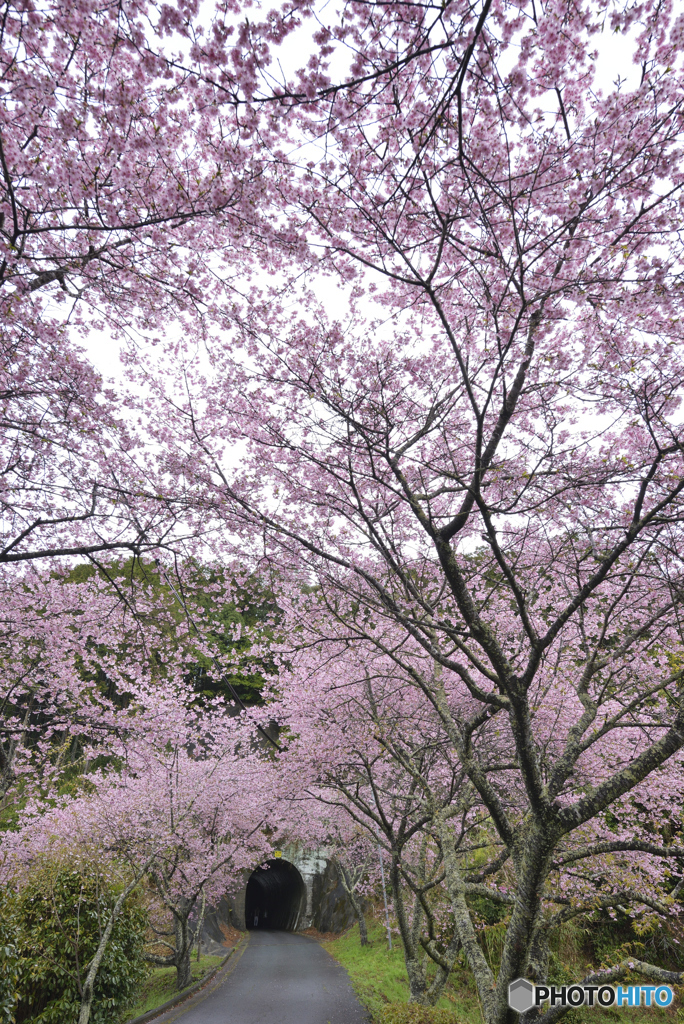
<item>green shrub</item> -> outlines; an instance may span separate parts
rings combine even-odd
[[[18,936],[18,1003],[16,1009],[16,1024],[76,1024],[80,1005],[80,989],[112,908],[121,890],[121,884],[107,878],[103,870],[95,864],[53,862],[42,863],[16,898]],[[91,1024],[113,1024],[124,1008],[133,1002],[147,969],[142,957],[147,918],[139,897],[135,892],[127,901],[115,925],[95,982]]]
[[[14,1010],[17,999],[18,961],[16,944],[17,936],[14,921],[14,909],[12,903],[12,894],[6,891],[0,891],[0,1024],[11,1024],[14,1020]]]
[[[377,1017],[378,1024],[459,1024],[459,1019],[452,1010],[397,1002],[389,1004],[380,1011]]]

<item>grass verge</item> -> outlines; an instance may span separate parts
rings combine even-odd
[[[127,1011],[125,1020],[131,1020],[159,1006],[179,993],[176,987],[176,969],[173,967],[153,968],[141,988],[138,1002]],[[223,956],[202,956],[199,961],[193,958],[192,967],[191,985],[199,981],[210,971],[222,962]]]
[[[484,1024],[472,976],[463,963],[457,962],[435,1012],[425,1012],[422,1007],[408,1006],[409,986],[400,940],[393,936],[393,950],[389,952],[385,930],[381,923],[371,918],[368,922],[370,945],[361,948],[357,926],[322,945],[348,972],[353,987],[360,1000],[369,1009],[374,1024]],[[670,1008],[583,1008],[570,1011],[563,1019],[563,1024],[677,1024],[684,1024],[683,989],[675,989],[675,1001]],[[555,943],[564,954],[562,961],[558,954],[552,957],[551,970],[552,980],[559,984],[579,981],[592,969],[568,930],[568,934],[559,935]],[[639,978],[635,977],[626,983],[639,984]]]
[[[409,997],[409,984],[401,944],[397,936],[393,936],[393,949],[389,952],[385,928],[371,917],[368,921],[369,945],[361,948],[357,926],[335,939],[322,943],[325,949],[344,966],[350,976],[351,984],[360,1000],[370,1011],[373,1021],[382,1024],[429,1024],[483,1024],[475,989],[464,971],[455,970],[444,994],[437,1004],[438,1013],[427,1014],[419,1007],[406,1007]]]

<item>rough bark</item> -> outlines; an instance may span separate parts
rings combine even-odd
[[[349,893],[351,905],[359,925],[360,945],[365,947],[368,943],[367,925],[361,902],[353,891]]]
[[[201,955],[202,931],[206,908],[206,894],[203,888],[202,892],[200,916],[199,917],[195,934],[195,938],[197,946],[197,961],[199,962]]]
[[[176,951],[175,958],[176,974],[176,986],[179,991],[187,987],[191,982],[191,954],[193,942],[193,936],[189,926],[189,917],[194,901],[190,906],[173,909],[175,925]]]

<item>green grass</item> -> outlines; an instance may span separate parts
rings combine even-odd
[[[402,948],[398,936],[393,935],[393,950],[389,952],[385,927],[371,918],[368,923],[369,946],[361,947],[356,925],[340,937],[323,944],[327,951],[344,966],[350,977],[351,983],[360,1000],[370,1011],[374,1021],[381,1022],[388,1019],[392,1004],[408,1004],[409,986]],[[474,987],[465,971],[457,967],[454,971],[444,994],[436,1006],[442,1010],[449,1011],[448,1019],[465,1024],[483,1024]],[[439,1014],[443,1020],[446,1014]]]
[[[143,983],[138,1002],[126,1012],[125,1020],[130,1020],[161,1005],[178,993],[176,986],[176,970],[173,966],[165,968],[154,968]],[[199,962],[193,957],[192,966],[192,985],[200,980],[210,971],[222,962],[223,956],[202,956]]]
[[[425,1014],[420,1007],[403,1009],[409,998],[409,985],[399,936],[393,936],[393,951],[388,950],[385,928],[371,917],[368,921],[369,946],[361,948],[357,925],[336,939],[322,943],[329,953],[344,966],[350,977],[351,983],[360,1000],[370,1011],[375,1024],[463,1024],[484,1024],[472,976],[462,962],[457,962],[437,1007],[444,1012],[435,1015]],[[564,1024],[684,1024],[684,1011],[680,991],[676,990],[674,1004],[666,1009],[654,1008],[614,1009],[586,1008],[570,1011],[563,1019]],[[568,929],[556,941],[563,960],[557,953],[552,958],[550,974],[552,982],[559,984],[579,980],[589,972],[589,966],[575,935]],[[640,979],[634,977],[633,983],[638,984]]]
[[[393,938],[393,950],[389,952],[384,928],[378,922],[368,920],[369,945],[361,948],[357,926],[335,939],[323,944],[328,952],[343,965],[349,974],[353,988],[363,1003],[375,1014],[388,1002],[407,1002],[409,993],[408,981],[401,944]]]

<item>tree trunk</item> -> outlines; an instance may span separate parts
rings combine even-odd
[[[441,819],[437,817],[436,824],[439,836],[443,859],[446,889],[449,896],[455,927],[477,987],[482,1009],[482,1014],[486,1024],[497,1024],[496,979],[479,945],[468,906],[465,899],[465,887],[455,852],[453,836],[450,827]]]
[[[401,936],[410,992],[409,1002],[426,1006],[430,1005],[428,993],[426,966],[427,957],[423,953],[418,941],[423,914],[418,900],[415,898],[410,922],[401,885],[401,878],[397,854],[394,850],[390,874],[395,912]]]
[[[427,978],[425,969],[426,965],[424,957],[418,958],[406,955],[405,962],[409,983],[410,994],[409,998],[409,1002],[423,1006],[430,1006],[430,1001],[428,994]]]
[[[355,891],[356,884],[347,868],[338,859],[337,863],[339,874],[343,887],[348,895],[352,906],[352,908],[359,925],[360,941],[362,947],[368,944],[367,929],[365,918],[360,900],[358,898]]]
[[[188,945],[183,951],[179,951],[177,959],[176,968],[177,972],[176,987],[179,991],[187,987],[191,984],[192,977],[191,970],[191,950]]]
[[[193,905],[194,903],[174,909],[176,948],[175,964],[177,973],[176,986],[179,991],[191,984],[191,955],[193,939],[189,924],[189,915]]]
[[[547,825],[534,821],[529,827],[516,876],[516,900],[506,934],[497,983],[497,1001],[496,1024],[517,1024],[518,1014],[508,1007],[507,996],[509,983],[519,977],[528,977],[533,971],[536,980],[537,970],[545,972],[544,949],[535,942],[541,923],[541,894],[548,874],[549,862],[556,841]]]
[[[202,895],[201,909],[195,935],[197,946],[197,960],[199,963],[201,956],[202,931],[206,907],[206,894],[203,888]]]
[[[359,899],[354,891],[348,891],[352,908],[357,919],[359,927],[360,943],[362,947],[368,945],[367,927],[363,910]]]

